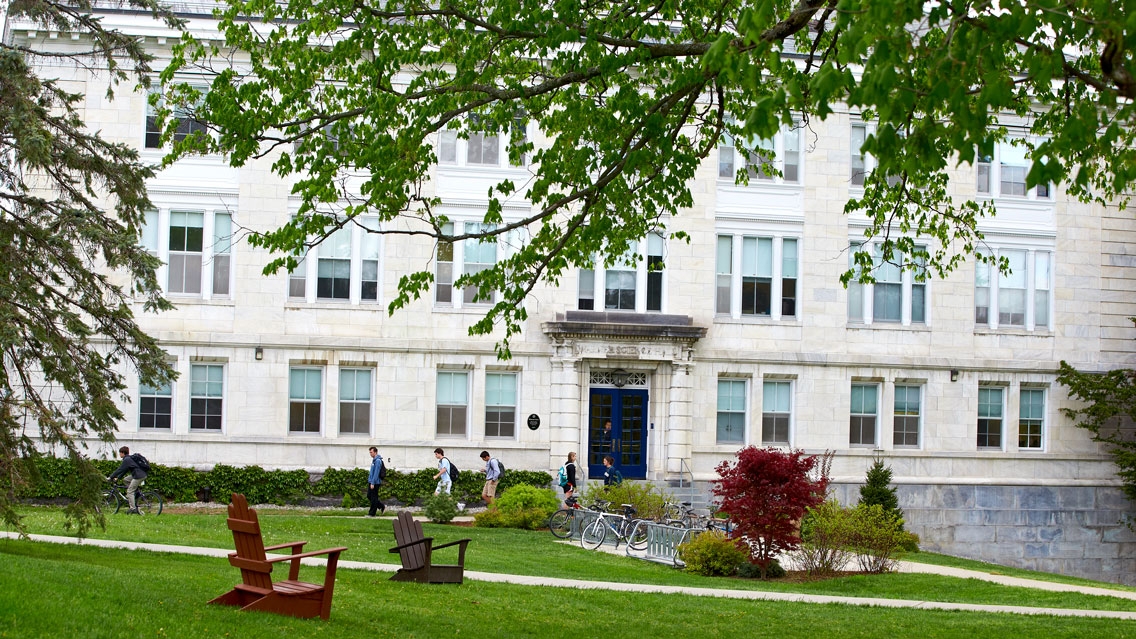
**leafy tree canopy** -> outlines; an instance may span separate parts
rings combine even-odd
[[[1132,502],[1136,502],[1136,371],[1129,369],[1121,369],[1100,373],[1078,371],[1063,360],[1059,368],[1057,381],[1068,388],[1070,396],[1085,403],[1080,407],[1073,409],[1066,408],[1061,411],[1080,427],[1090,431],[1093,440],[1104,444],[1111,455],[1116,466],[1125,496]],[[1129,525],[1133,523],[1130,516]]]
[[[83,455],[82,437],[112,441],[125,397],[124,367],[136,368],[142,380],[158,386],[174,374],[157,343],[138,328],[129,303],[140,300],[148,311],[168,308],[154,273],[160,262],[138,245],[147,202],[145,180],[153,174],[130,147],[106,141],[85,128],[75,108],[84,96],[67,91],[53,78],[42,77],[36,70],[75,64],[109,75],[113,85],[133,77],[144,82],[151,69],[141,43],[133,37],[105,29],[86,1],[17,0],[0,3],[0,17],[11,23],[85,34],[86,51],[50,52],[0,40],[0,228],[0,515],[8,525],[19,526],[13,503],[36,473],[29,459],[39,454],[33,434],[44,444],[66,452],[74,461],[82,498],[68,509],[84,532],[91,520],[85,515],[96,502],[102,477]],[[153,13],[175,27],[181,23],[160,8],[155,0],[129,0],[130,5]],[[125,289],[108,276],[107,268],[127,276]]]
[[[624,2],[565,0],[392,0],[367,4],[346,0],[229,0],[219,14],[224,46],[187,39],[163,77],[167,82],[188,69],[216,74],[197,116],[216,130],[216,137],[184,140],[177,153],[209,150],[226,154],[236,166],[272,154],[276,173],[295,176],[300,213],[285,226],[251,237],[280,256],[266,270],[295,267],[297,256],[356,214],[379,215],[384,233],[425,234],[444,242],[526,229],[528,242],[516,253],[455,283],[500,292],[499,302],[470,332],[487,333],[499,322],[507,328],[501,352],[526,316],[521,301],[541,278],[554,283],[572,268],[590,265],[598,254],[609,263],[693,202],[690,187],[694,172],[727,134],[752,148],[784,127],[799,127],[805,147],[815,140],[812,124],[843,108],[875,124],[862,149],[878,161],[861,195],[848,201],[844,211],[865,213],[888,261],[904,253],[907,268],[921,262],[941,277],[976,249],[978,220],[994,212],[988,201],[959,200],[948,191],[948,171],[988,153],[1018,125],[1032,162],[1027,184],[1061,183],[1074,197],[1105,202],[1121,199],[1136,177],[1132,129],[1136,0],[941,0],[751,0]],[[439,134],[450,130],[461,136],[508,135],[510,159],[517,165],[528,155],[528,175],[492,188],[483,228],[447,230],[438,199],[422,188],[437,161]],[[391,312],[428,290],[433,275],[427,270],[404,276]],[[532,204],[531,213],[506,219],[502,203],[520,194]],[[863,251],[843,278],[871,278],[872,257]],[[169,102],[195,105],[201,95],[186,87],[170,90]],[[360,175],[361,188],[343,188],[348,174]],[[926,250],[915,246],[914,236],[934,239]]]

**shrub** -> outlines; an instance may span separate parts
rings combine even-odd
[[[457,500],[453,495],[443,493],[436,495],[432,495],[425,500],[423,511],[426,516],[433,522],[438,523],[447,523],[453,520],[457,513]]]
[[[850,544],[853,524],[849,510],[842,507],[834,500],[830,500],[810,509],[802,521],[801,530],[802,543],[794,553],[794,557],[804,570],[811,575],[828,575],[842,569],[851,557]]]
[[[550,515],[559,508],[560,502],[553,490],[524,485],[517,485],[505,491],[486,512],[496,512],[497,514],[479,518],[474,516],[478,526],[519,528],[534,530],[545,526]]]
[[[860,487],[860,499],[859,504],[868,506],[876,504],[880,505],[886,513],[894,514],[899,520],[900,529],[903,529],[903,514],[898,505],[898,499],[895,488],[891,486],[892,472],[890,467],[884,465],[881,459],[876,459],[872,466],[868,469],[866,476],[866,483]]]
[[[810,475],[818,465],[818,458],[797,450],[786,452],[772,447],[762,449],[750,446],[737,452],[737,463],[723,462],[716,468],[721,479],[715,480],[714,494],[721,499],[721,511],[728,513],[736,526],[732,535],[743,540],[749,546],[751,561],[766,571],[778,554],[796,549],[800,545],[799,524],[808,509],[824,502],[828,479],[823,470],[815,480]]]
[[[489,528],[500,528],[509,527],[505,524],[503,512],[493,506],[474,515],[475,526]]]
[[[678,549],[678,557],[686,564],[685,571],[707,576],[726,576],[734,574],[740,565],[746,561],[747,553],[739,546],[739,542],[730,539],[722,532],[713,530],[699,534],[692,539],[680,545]]]
[[[757,579],[762,578],[761,571],[761,567],[747,561],[745,561],[739,565],[737,572],[737,576],[741,578],[752,579]],[[786,571],[777,560],[775,560],[767,567],[765,578],[774,579],[778,579],[786,576]]]
[[[610,502],[616,510],[620,504],[630,504],[636,509],[638,518],[655,519],[662,517],[666,501],[668,496],[660,489],[649,483],[626,480],[620,484],[607,486],[595,485],[585,489],[581,495],[582,503],[591,503],[595,500],[599,499]]]
[[[852,528],[850,541],[862,571],[874,573],[888,572],[893,568],[897,560],[895,556],[907,539],[907,534],[901,528],[902,520],[893,513],[886,512],[878,503],[870,506],[860,505],[851,511]]]

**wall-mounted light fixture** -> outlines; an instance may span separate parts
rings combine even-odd
[[[259,361],[263,360],[264,352],[262,347],[256,346],[254,352],[254,356],[255,360]]]
[[[627,383],[629,375],[628,372],[622,369],[615,369],[611,374],[612,384],[618,388],[622,388]]]
[[[959,370],[955,369],[951,369],[950,372],[950,382],[954,382],[958,381],[959,375]]]

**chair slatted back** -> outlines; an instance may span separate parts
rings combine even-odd
[[[397,545],[406,544],[424,539],[424,533],[420,522],[414,520],[408,512],[403,511],[399,513],[393,523],[395,540]],[[399,553],[403,568],[413,570],[426,566],[426,552],[423,543],[400,549]]]
[[[271,590],[273,586],[270,574],[273,566],[266,561],[266,554],[256,511],[250,508],[244,495],[234,493],[228,508],[227,526],[233,533],[235,552],[229,556],[230,564],[240,569],[243,583],[248,586]]]

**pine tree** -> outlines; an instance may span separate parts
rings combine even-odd
[[[879,504],[888,513],[894,513],[901,523],[901,531],[903,514],[898,505],[898,499],[895,488],[891,486],[892,474],[890,467],[886,466],[881,459],[876,459],[872,466],[867,470],[866,483],[860,487],[860,504],[867,506]]]

